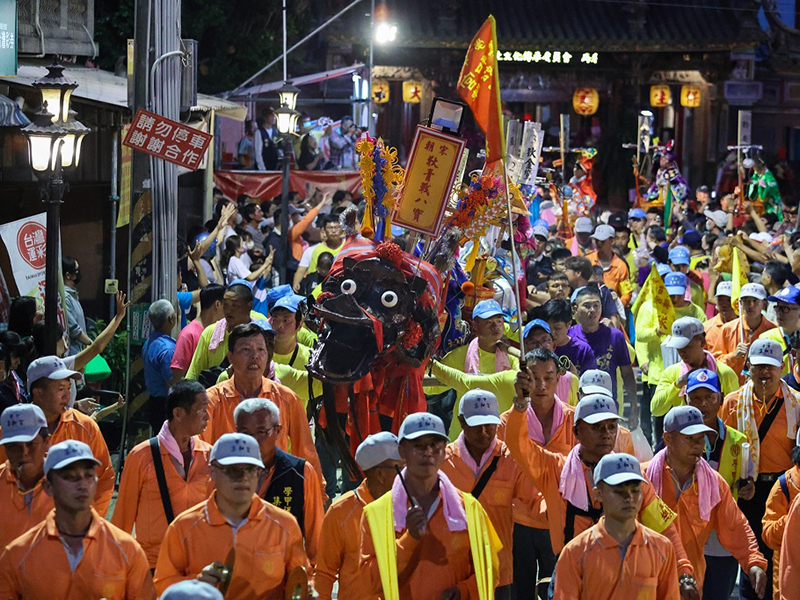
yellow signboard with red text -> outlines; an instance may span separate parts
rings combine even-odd
[[[466,143],[464,139],[419,125],[416,132],[406,170],[401,196],[392,220],[393,224],[427,235],[435,236],[439,234],[448,200],[451,194],[455,178]]]

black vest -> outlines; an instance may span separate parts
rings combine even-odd
[[[278,166],[278,148],[274,141],[269,135],[267,129],[260,127],[257,129],[259,130],[262,142],[262,148],[260,149],[265,167],[266,170],[277,170]]]
[[[263,497],[268,502],[279,508],[286,510],[295,517],[304,536],[304,474],[305,460],[275,448],[275,460],[273,474],[269,485]]]

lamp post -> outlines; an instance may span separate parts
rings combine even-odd
[[[71,95],[78,84],[63,75],[64,66],[55,63],[48,68],[48,74],[33,83],[33,87],[39,90],[42,95],[42,109],[38,112],[34,121],[22,129],[28,141],[29,160],[34,173],[41,182],[40,196],[46,205],[47,216],[45,290],[45,331],[44,348],[45,354],[55,354],[58,338],[58,281],[60,269],[59,239],[60,235],[60,205],[67,186],[63,175],[65,171],[74,170],[79,163],[83,137],[91,130],[75,119],[76,112],[70,110]]]
[[[292,136],[295,132],[297,120],[299,114],[295,109],[299,89],[286,82],[279,91],[281,106],[276,112],[277,127],[280,134],[283,148],[282,167],[282,188],[280,226],[284,241],[284,259],[279,266],[279,273],[281,285],[288,283],[287,263],[292,253],[290,234],[289,203],[289,168],[292,149]]]

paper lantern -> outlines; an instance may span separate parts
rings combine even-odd
[[[701,87],[697,85],[682,85],[681,90],[681,99],[680,97],[681,106],[689,108],[696,108],[700,106],[702,93]]]
[[[597,112],[599,104],[599,95],[596,89],[590,88],[579,88],[574,92],[573,99],[573,107],[576,113],[583,116],[591,116]]]
[[[650,89],[650,100],[651,106],[658,108],[666,107],[672,105],[672,100],[670,87],[666,85],[653,85]]]
[[[406,103],[421,103],[422,84],[418,81],[403,81],[403,101]]]
[[[377,104],[389,103],[389,86],[388,82],[381,80],[375,80],[372,84],[372,100]]]

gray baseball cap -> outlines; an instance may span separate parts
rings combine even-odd
[[[47,424],[43,411],[39,406],[32,404],[17,404],[6,408],[0,416],[0,426],[2,430],[0,437],[0,446],[8,443],[31,442]]]
[[[612,391],[612,386],[611,377],[607,372],[596,369],[585,370],[581,376],[579,382],[579,390],[587,395],[600,394],[611,397]]]
[[[99,460],[95,458],[90,447],[86,444],[77,440],[69,439],[54,445],[47,452],[44,463],[44,472],[46,476],[52,470],[60,470],[76,462],[83,461],[89,461],[97,465],[101,464]]]
[[[399,442],[405,439],[412,440],[427,435],[437,435],[449,441],[442,421],[438,416],[425,412],[419,412],[407,416],[404,420],[399,431]]]
[[[589,424],[595,424],[605,420],[615,419],[620,420],[622,417],[617,413],[617,409],[615,401],[607,395],[599,394],[591,394],[581,399],[576,407],[574,419],[576,423],[582,420]]]
[[[393,433],[384,431],[368,436],[357,448],[355,455],[355,459],[359,467],[364,471],[366,471],[388,460],[402,460],[398,451],[399,440]]]
[[[695,336],[706,333],[705,332],[702,322],[695,318],[691,317],[682,317],[673,322],[672,329],[672,334],[670,339],[665,345],[670,348],[681,349],[686,347],[692,340]]]
[[[39,380],[44,378],[54,380],[72,379],[79,381],[83,378],[78,371],[67,369],[63,360],[56,356],[52,355],[38,358],[29,365],[27,371],[27,388],[30,393],[32,384]]]
[[[467,392],[462,396],[459,407],[459,416],[463,416],[468,426],[477,426],[491,424],[500,425],[501,421],[499,415],[499,404],[497,398],[493,393],[480,389],[475,389]]]
[[[672,408],[665,417],[664,422],[664,432],[677,432],[686,435],[694,435],[700,433],[714,433],[714,430],[704,424],[702,414],[698,408],[684,405]]]
[[[247,464],[265,468],[262,461],[258,443],[252,436],[239,433],[229,433],[221,436],[215,443],[212,448],[209,458],[209,462],[215,461],[219,464],[224,466],[242,464]]]
[[[207,583],[196,580],[185,580],[176,583],[168,587],[160,597],[160,600],[223,600],[223,595],[217,588]]]
[[[602,457],[595,467],[593,474],[594,484],[596,485],[601,481],[609,485],[614,486],[631,481],[646,481],[642,475],[640,465],[638,461],[634,456],[624,453],[611,453]]]

